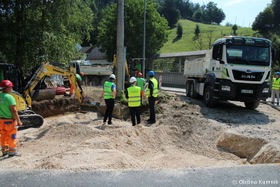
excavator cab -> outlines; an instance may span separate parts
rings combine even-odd
[[[13,90],[11,94],[15,99],[16,101],[16,107],[18,111],[20,117],[23,124],[23,127],[31,127],[29,126],[36,127],[40,127],[43,123],[44,122],[43,117],[37,114],[28,108],[26,101],[22,95],[21,93],[24,91],[25,82],[20,69],[18,68],[13,64],[8,64],[0,63],[0,82],[4,80],[9,80],[14,83],[13,84]],[[2,92],[2,88],[0,86],[0,92]]]

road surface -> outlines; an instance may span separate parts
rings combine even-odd
[[[0,170],[0,176],[1,186],[10,187],[10,186],[17,187],[33,187],[57,186],[61,187],[84,186],[100,186],[105,187],[114,186],[127,187],[125,186],[138,187],[156,186],[165,187],[173,186],[194,187],[211,187],[248,186],[258,187],[259,186],[280,186],[280,164],[264,164],[262,165],[251,165],[237,166],[215,167],[190,168],[174,170],[176,169],[145,170],[108,170],[86,171],[47,170]]]

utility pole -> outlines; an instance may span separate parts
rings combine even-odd
[[[146,41],[146,0],[144,0],[144,22],[143,37],[143,65],[142,63],[143,68],[143,72],[142,72],[143,74],[143,78],[146,78],[146,62],[145,64],[146,60],[145,56]]]
[[[117,96],[120,96],[121,94],[121,90],[124,90],[125,72],[125,58],[124,51],[125,53],[124,46],[124,0],[118,0],[117,9],[117,44],[116,59],[117,63],[116,70],[116,78],[117,92]]]

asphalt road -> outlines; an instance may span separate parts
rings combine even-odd
[[[166,187],[180,186],[187,187],[219,187],[242,186],[252,186],[256,187],[261,186],[280,186],[280,164],[264,164],[262,165],[249,165],[237,166],[215,167],[190,168],[174,170],[176,169],[145,170],[107,170],[85,171],[46,170],[0,170],[0,186],[11,187],[43,187],[47,186],[56,187],[56,186],[63,187],[97,186],[108,187],[112,186],[116,187],[119,186],[124,187],[128,186],[137,187],[151,187],[149,186]]]

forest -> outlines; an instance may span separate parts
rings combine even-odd
[[[100,48],[100,51],[105,53],[108,60],[112,60],[116,50],[116,20],[117,0],[61,0],[57,1],[53,0],[16,0],[10,1],[4,0],[0,0],[0,38],[1,42],[0,51],[0,63],[12,63],[26,71],[39,64],[44,61],[51,61],[55,62],[66,63],[73,59],[80,58],[79,46],[96,46]],[[148,56],[159,52],[166,42],[170,33],[170,28],[177,27],[180,20],[186,19],[200,23],[215,25],[219,25],[226,17],[225,13],[212,1],[206,4],[201,5],[189,0],[146,0],[146,55]],[[144,1],[134,0],[125,0],[125,46],[127,46],[127,56],[136,58],[142,56],[143,42],[143,25]],[[280,0],[272,0],[268,7],[264,7],[264,11],[260,12],[251,28],[258,33],[254,36],[267,38],[273,41],[273,45],[278,51],[278,60],[279,62],[280,36],[279,30],[280,24]],[[232,25],[227,22],[227,26]]]

